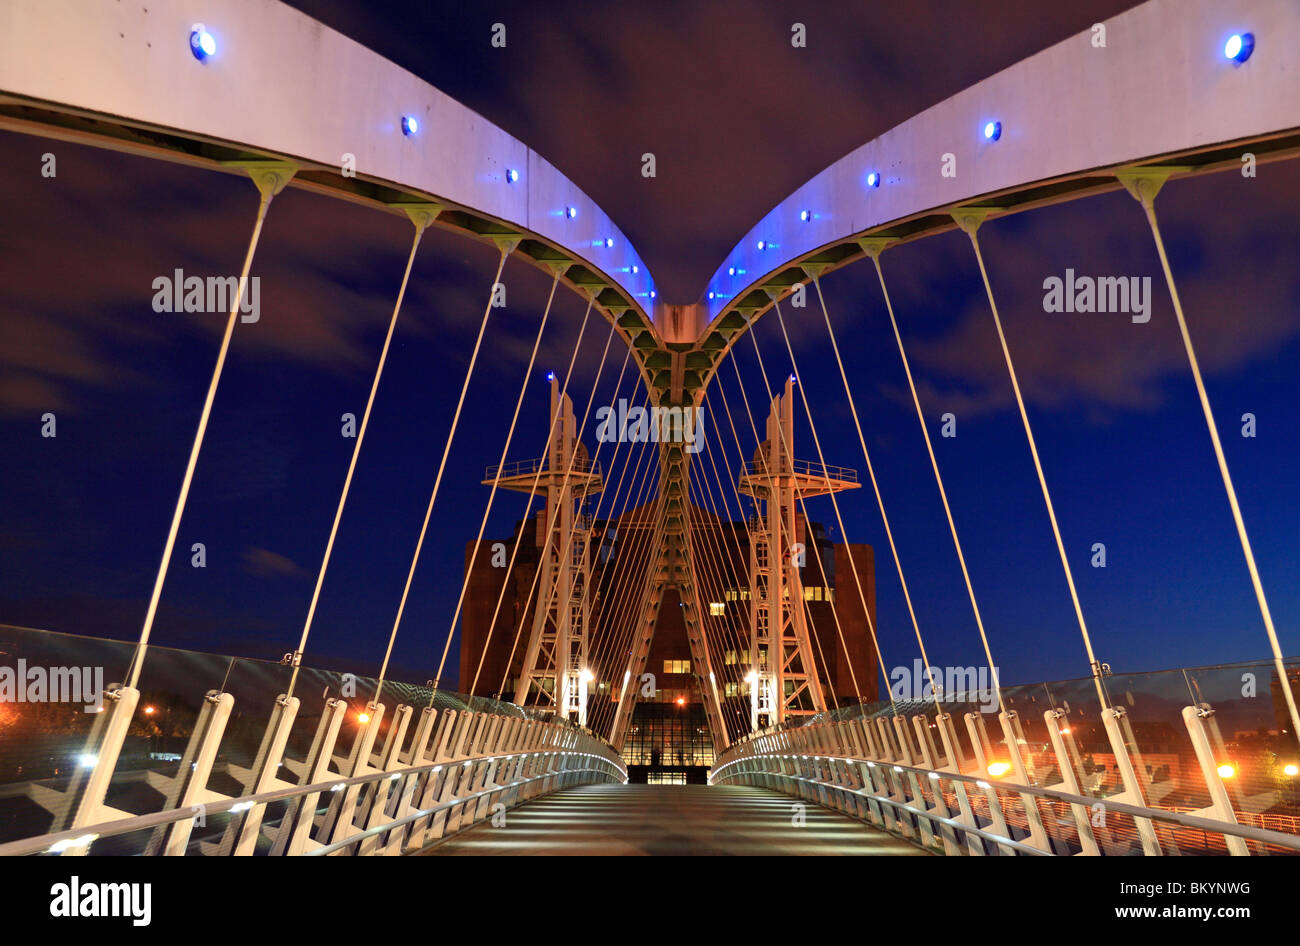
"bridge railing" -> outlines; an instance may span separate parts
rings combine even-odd
[[[294,695],[285,696],[291,665],[220,656],[152,647],[137,689],[105,687],[98,712],[85,693],[23,692],[29,699],[0,703],[0,853],[303,854],[371,831],[347,852],[367,853],[408,851],[537,795],[572,783],[626,780],[626,771],[611,747],[586,730],[537,709],[387,680],[381,698],[400,703],[390,715],[377,697],[374,678],[301,667]],[[23,669],[32,679],[70,669],[88,670],[90,678],[125,667],[133,644],[0,626],[0,663]],[[114,758],[100,757],[115,725],[120,731]]]
[[[1286,724],[1281,682],[1269,662],[1101,677],[1107,705],[1102,709],[1093,678],[1003,688],[1001,709],[994,690],[943,694],[939,708],[927,689],[925,698],[849,706],[746,737],[721,756],[714,779],[752,778],[760,773],[752,761],[737,771],[726,768],[734,759],[788,755],[856,759],[882,768],[874,783],[863,771],[852,776],[865,792],[896,766],[919,771],[920,794],[912,795],[912,777],[896,773],[908,803],[937,816],[944,810],[990,832],[1005,824],[1013,839],[1049,853],[1263,853],[1295,850],[1277,839],[1300,836],[1298,743]],[[809,776],[779,766],[764,773],[794,789],[795,782],[777,775]],[[957,778],[993,787],[960,794],[951,782]],[[1292,662],[1286,673],[1289,686],[1300,680],[1300,662]],[[1238,828],[1265,831],[1256,837]],[[915,822],[912,835],[925,839]],[[932,782],[944,786],[936,798]]]
[[[502,465],[494,464],[487,467],[484,476],[484,480],[504,479],[520,476],[535,475],[547,469],[547,462],[545,458],[531,458],[507,463]],[[600,464],[589,459],[575,458],[570,469],[570,473],[601,475]]]
[[[788,469],[780,471],[820,479],[828,479],[846,482],[858,483],[858,474],[855,469],[828,464],[823,464],[802,459],[794,459],[787,462]],[[755,478],[762,478],[770,475],[766,463],[749,461],[744,464],[743,474]]]

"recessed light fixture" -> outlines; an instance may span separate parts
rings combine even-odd
[[[216,54],[216,42],[214,37],[201,23],[197,23],[192,28],[190,36],[190,46],[193,54],[200,62],[204,62]]]
[[[1255,41],[1252,33],[1241,33],[1230,36],[1224,45],[1224,56],[1229,59],[1239,64],[1243,63],[1249,58],[1253,51]]]

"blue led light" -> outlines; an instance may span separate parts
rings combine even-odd
[[[712,290],[708,294],[708,298],[709,300],[713,300],[715,298],[715,294]]]
[[[572,206],[568,206],[565,211],[565,215],[568,219],[572,219],[576,218],[578,212],[576,207]]]
[[[214,36],[200,23],[193,26],[190,36],[190,46],[193,54],[201,63],[216,54],[216,42]]]
[[[604,244],[606,248],[612,248],[614,244],[614,240],[611,238],[605,238]]]
[[[556,380],[556,376],[554,371],[550,371],[546,377],[548,381],[552,382]]]
[[[402,117],[401,126],[403,134],[407,136],[412,136],[417,134],[419,129],[419,122],[414,116],[408,115]]]
[[[634,263],[631,267],[631,271],[634,275],[638,273],[640,268]]]
[[[805,209],[800,212],[800,220],[803,222],[808,222],[812,219],[812,215],[811,211]]]
[[[728,271],[729,276],[735,276],[736,272],[736,271],[735,267],[730,267]]]
[[[866,175],[866,183],[868,187],[877,188],[880,183],[880,177],[878,173],[873,170]]]
[[[651,299],[652,299],[656,298],[656,294],[655,290],[651,289],[649,295]]]
[[[765,250],[767,245],[766,241],[762,240],[757,241],[757,250],[761,251]]]
[[[1000,137],[1002,131],[1002,127],[1000,121],[989,121],[984,127],[983,134],[986,139],[993,141],[997,141]]]
[[[1253,51],[1255,41],[1253,34],[1248,33],[1236,34],[1229,37],[1224,46],[1224,56],[1238,64],[1243,63],[1249,58]]]
[[[519,173],[517,169],[510,168],[506,172],[506,180],[512,184],[517,182],[519,178]]]

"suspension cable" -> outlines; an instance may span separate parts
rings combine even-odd
[[[376,367],[330,530],[305,620],[299,644],[294,656],[295,678],[300,657],[305,651],[326,573],[329,564],[361,449],[366,434],[374,403],[417,252],[425,229],[432,221],[433,215],[427,213],[421,216],[412,216],[415,232],[396,300]],[[384,674],[381,670],[374,703],[378,702]],[[287,694],[292,695],[293,679]],[[387,666],[387,655],[384,661],[384,670]]]
[[[945,488],[919,399],[879,259],[880,250],[879,246],[867,246],[866,251],[873,259],[914,406],[944,510],[979,634],[984,650],[1001,712],[1006,711],[997,669],[993,659],[987,635]]]
[[[855,426],[869,476],[881,515],[883,525],[895,564],[905,602],[936,701],[937,711],[942,712],[938,688],[935,683],[933,668],[928,657],[892,530],[885,508],[882,495],[865,440],[859,416],[846,374],[817,273],[809,271],[815,286],[830,340]],[[804,401],[807,410],[807,399],[805,394]],[[792,364],[795,358],[791,349]]]
[[[492,307],[495,291],[490,291],[473,350],[460,393],[421,527],[395,617],[392,634],[396,634],[401,622],[426,535],[428,526],[440,486],[451,447],[454,439],[470,382],[473,374]],[[515,242],[505,242],[500,247],[500,257],[497,269],[491,285],[494,290],[500,279],[507,257],[515,246]],[[437,680],[432,691],[437,692]],[[431,693],[430,706],[434,699]]]
[[[1059,555],[1102,709],[1108,709],[1109,705],[1102,682],[1101,668],[1095,656],[1063,540],[1023,398],[980,248],[977,231],[984,214],[959,213],[954,218],[969,237],[976,257],[1015,397],[1050,521]]]
[[[1201,372],[1159,228],[1154,205],[1154,199],[1164,179],[1154,180],[1148,175],[1126,183],[1145,211],[1155,243],[1171,298],[1184,347],[1186,352],[1226,493],[1270,646],[1283,695],[1286,702],[1296,738],[1300,741],[1300,714],[1287,674],[1279,641],[1228,466]]]
[[[286,168],[252,171],[252,175],[261,195],[252,232],[213,371],[191,448],[179,493],[139,639],[127,671],[127,688],[134,688],[138,682],[168,569],[172,556],[217,389],[229,349],[236,320],[245,292],[253,259],[271,200],[287,183],[293,172]]]
[[[543,333],[551,310],[562,271],[560,267],[555,267],[552,285],[523,377],[512,418],[494,475],[486,506],[463,579],[462,584],[449,626],[436,676],[440,679],[462,609],[469,582],[478,561],[478,554],[504,470],[509,449],[517,424],[523,401],[529,385]],[[581,343],[581,334],[575,342],[575,347]]]

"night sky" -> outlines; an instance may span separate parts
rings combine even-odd
[[[665,301],[690,302],[741,234],[790,191],[848,151],[936,102],[1131,5],[1124,2],[965,4],[669,3],[374,3],[306,0],[293,4],[421,76],[538,150],[615,218],[650,265]],[[3,132],[0,136],[0,623],[130,640],[138,635],[225,317],[157,313],[150,306],[158,275],[238,273],[256,206],[256,190],[243,178]],[[1098,655],[1120,672],[1264,658],[1266,640],[1152,242],[1137,202],[1119,192],[990,222],[980,236]],[[237,326],[154,631],[156,644],[275,658],[296,646],[353,442],[340,436],[340,414],[361,413],[410,244],[406,220],[291,189],[274,200],[253,270],[262,280],[261,321]],[[1285,654],[1300,652],[1300,586],[1296,564],[1300,329],[1300,163],[1172,182],[1156,205]],[[1003,682],[1085,676],[1087,664],[969,241],[953,232],[887,252],[883,262]],[[420,251],[327,579],[305,662],[367,672],[383,652],[497,258],[494,247],[431,231]],[[824,288],[932,660],[950,666],[984,661],[874,273],[861,263],[826,277]],[[514,260],[504,270],[510,304],[493,315],[395,653],[396,676],[421,683],[435,669],[488,490],[478,483],[500,452],[550,278]],[[818,310],[784,308],[829,463],[864,467]],[[887,667],[912,662],[916,647],[870,491],[843,498],[849,540],[876,546],[880,640]],[[1086,275],[1151,276],[1153,316],[1044,313],[1042,281],[1069,268]],[[585,304],[562,287],[530,383],[511,460],[540,455],[545,438],[548,370],[565,368]],[[570,386],[581,415],[609,328],[593,317]],[[755,330],[774,384],[791,370],[774,317]],[[508,535],[526,497],[505,493],[493,509],[488,536]],[[763,389],[750,341],[736,348],[751,400]],[[606,363],[595,405],[611,403],[622,350]],[[729,433],[711,447],[733,471],[739,459]],[[489,47],[490,25],[500,20],[510,31],[506,50]],[[816,459],[798,406],[798,455]],[[807,24],[808,49],[790,48],[790,23]],[[730,365],[722,367],[730,405],[743,411]],[[958,437],[938,438],[941,413],[956,414]],[[1108,568],[1089,567],[1092,543],[1106,543]],[[641,178],[640,155],[657,154],[658,178]],[[191,543],[206,543],[207,568],[190,567]],[[40,177],[44,152],[58,156],[57,178]],[[43,413],[56,413],[58,437],[41,438]],[[1244,412],[1257,416],[1258,437],[1239,436]],[[813,517],[834,523],[828,500],[811,501]]]

